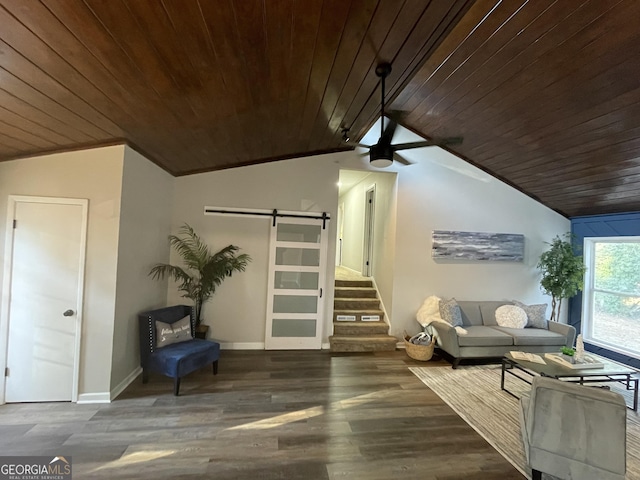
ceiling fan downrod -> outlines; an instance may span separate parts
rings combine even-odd
[[[381,115],[380,113],[381,121],[381,139],[384,134],[384,118],[385,96],[385,80],[387,76],[391,73],[392,67],[390,63],[385,62],[378,65],[375,70],[376,75],[381,78]]]

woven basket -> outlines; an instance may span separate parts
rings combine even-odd
[[[434,351],[435,344],[435,340],[432,336],[431,343],[428,345],[417,345],[409,342],[410,337],[405,330],[404,335],[404,342],[407,355],[411,358],[420,361],[428,361],[432,358]]]

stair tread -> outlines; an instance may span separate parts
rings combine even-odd
[[[379,309],[334,309],[334,313],[339,314],[349,314],[355,312],[365,314],[383,314],[383,311]]]
[[[378,298],[358,297],[334,297],[335,300],[346,301],[379,301],[379,299]]]
[[[334,288],[336,289],[334,290],[365,290],[367,291],[372,290],[376,290],[375,287],[371,286],[338,286]]]

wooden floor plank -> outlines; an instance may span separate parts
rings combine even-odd
[[[183,378],[180,397],[172,396],[172,379],[153,375],[147,385],[138,379],[109,405],[79,405],[68,403],[34,404],[10,404],[0,407],[0,447],[5,455],[63,455],[72,457],[74,478],[194,479],[198,478],[287,480],[390,479],[452,480],[459,479],[523,479],[520,474],[437,396],[410,372],[407,366],[445,366],[449,364],[436,360],[426,363],[410,360],[403,351],[359,354],[333,354],[325,351],[281,352],[249,351],[222,351],[218,376],[205,369]]]

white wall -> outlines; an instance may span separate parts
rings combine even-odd
[[[84,299],[79,387],[79,393],[86,398],[108,392],[110,387],[113,327],[116,291],[116,272],[121,189],[124,146],[114,146],[102,148],[48,155],[0,163],[0,255],[4,255],[5,229],[8,194],[23,195],[80,198],[89,199],[89,207]],[[0,258],[2,265],[6,259]]]
[[[122,181],[121,212],[119,230],[115,313],[113,339],[113,352],[111,376],[111,391],[117,393],[127,384],[130,376],[135,374],[139,366],[139,333],[137,316],[139,312],[166,306],[167,280],[157,282],[147,275],[155,263],[169,263],[169,248],[168,237],[170,233],[174,178],[134,150],[127,146],[124,151],[124,161]]]
[[[407,166],[395,164],[384,171],[397,172],[397,191],[396,226],[393,268],[388,272],[376,272],[376,282],[390,282],[393,290],[392,308],[387,310],[391,324],[390,333],[401,339],[404,330],[415,333],[420,329],[415,321],[415,314],[425,298],[433,294],[443,297],[454,297],[460,300],[489,300],[516,299],[531,303],[550,303],[550,297],[543,295],[539,287],[539,274],[536,266],[539,256],[549,246],[545,244],[555,236],[571,230],[569,220],[460,159],[437,147],[402,151],[403,156],[414,164]],[[525,235],[525,261],[520,263],[492,262],[436,262],[431,258],[432,230],[451,230],[502,233],[517,233]],[[351,169],[369,169],[362,160],[352,157],[343,157],[340,161],[341,167]],[[393,143],[414,141],[422,139],[398,126]],[[375,143],[380,128],[375,124],[361,142],[365,144]]]
[[[246,271],[236,274],[226,280],[203,309],[203,322],[211,327],[211,337],[223,343],[223,347],[230,348],[248,347],[260,348],[265,338],[265,326],[270,220],[266,219],[245,218],[222,216],[204,216],[204,206],[274,209],[296,211],[328,212],[333,220],[329,222],[329,248],[327,260],[327,286],[333,286],[336,226],[338,167],[336,163],[344,154],[302,158],[176,178],[173,206],[172,231],[176,233],[180,225],[187,222],[215,251],[234,243],[253,258]],[[326,296],[325,326],[324,343],[330,333],[333,298],[332,294]],[[174,284],[169,284],[168,296],[170,304],[186,301],[179,297]],[[172,251],[171,262],[179,263],[179,258]]]
[[[393,334],[400,336],[403,330],[418,331],[414,320],[416,311],[427,296],[433,294],[444,297],[454,297],[460,300],[505,300],[516,299],[531,303],[551,302],[549,298],[541,293],[539,286],[539,275],[536,265],[540,254],[548,247],[544,242],[550,241],[555,235],[570,231],[569,220],[521,193],[443,150],[436,147],[405,152],[404,156],[415,161],[414,165],[399,169],[398,182],[398,210],[394,283]],[[525,238],[525,258],[523,263],[495,262],[436,262],[431,258],[432,230],[449,230],[523,234]]]

